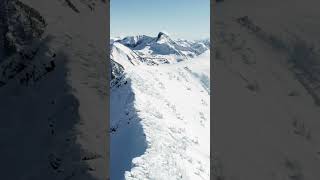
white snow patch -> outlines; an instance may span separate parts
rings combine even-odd
[[[180,179],[191,180],[204,179],[208,180],[210,176],[210,88],[209,81],[205,81],[210,78],[210,51],[207,52],[193,60],[172,64],[167,64],[156,66],[149,66],[141,65],[126,69],[123,81],[128,83],[118,88],[114,87],[111,91],[111,104],[117,103],[120,106],[111,106],[111,125],[117,126],[117,131],[111,134],[111,158],[115,154],[119,157],[126,156],[128,161],[128,154],[131,150],[127,144],[140,146],[138,149],[134,148],[135,153],[130,155],[133,157],[132,162],[127,162],[131,166],[128,170],[128,164],[120,164],[116,158],[110,160],[112,169],[111,179],[119,178],[119,174],[123,173],[125,179],[150,179],[161,180]],[[136,135],[135,139],[129,136]]]

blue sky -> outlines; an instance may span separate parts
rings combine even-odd
[[[110,25],[111,37],[133,35],[143,34],[153,36],[157,36],[158,31],[167,31],[172,38],[181,38],[193,40],[195,39],[210,38],[210,0],[111,0],[110,9]]]

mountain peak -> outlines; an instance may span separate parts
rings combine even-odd
[[[161,31],[160,33],[159,31],[157,38],[160,39],[162,37],[169,37],[168,33]]]

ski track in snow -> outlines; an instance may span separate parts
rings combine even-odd
[[[111,89],[111,103],[117,103],[111,107],[111,127],[115,127],[116,131],[111,134],[111,179],[126,179],[130,180],[141,179],[167,180],[174,179],[189,179],[193,180],[202,179],[210,179],[210,104],[209,100],[210,96],[210,86],[209,82],[210,68],[210,59],[209,50],[207,52],[193,60],[176,63],[157,66],[146,66],[144,65],[136,66],[126,70],[122,81],[123,85],[118,88],[115,87]]]

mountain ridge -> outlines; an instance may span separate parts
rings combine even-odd
[[[209,39],[193,41],[185,40],[173,40],[167,33],[160,31],[156,37],[153,37],[145,35],[128,36],[121,38],[110,39],[110,46],[111,72],[111,76],[114,78],[123,72],[123,70],[129,67],[138,65],[143,64],[150,65],[171,64],[191,59],[198,56],[206,51],[210,49],[210,41]],[[113,61],[118,63],[117,67]],[[120,51],[115,51],[115,49],[120,49]],[[118,68],[120,64],[123,68]],[[114,73],[112,69],[115,69]],[[118,57],[119,59],[114,58]]]

